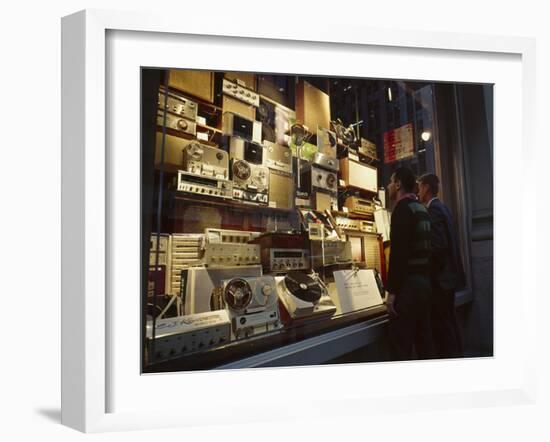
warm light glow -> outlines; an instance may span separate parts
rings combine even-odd
[[[390,87],[388,87],[388,100],[391,101],[392,101],[392,92]]]
[[[428,141],[431,137],[431,133],[427,131],[423,131],[425,132],[422,132],[421,137],[423,141]]]

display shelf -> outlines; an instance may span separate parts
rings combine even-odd
[[[332,216],[339,216],[348,218],[352,219],[356,219],[369,221],[373,221],[374,219],[374,215],[361,214],[351,213],[353,212],[335,211],[331,211]]]
[[[153,364],[147,368],[146,372],[171,372],[185,370],[226,369],[270,367],[278,367],[300,365],[322,364],[382,339],[386,336],[389,319],[385,305],[380,305],[371,308],[334,317],[328,321],[324,320],[275,332],[268,333],[241,341],[235,341],[199,354],[193,354],[180,358]],[[466,304],[473,302],[472,292],[468,289],[455,293],[455,308],[459,308]]]
[[[310,352],[317,346],[317,353],[315,363],[322,363],[349,351],[369,343],[368,341],[355,340],[343,346],[346,336],[357,330],[362,330],[387,321],[387,310],[384,304],[377,306],[326,319],[312,319],[299,325],[287,327],[275,332],[270,332],[243,340],[238,340],[201,352],[194,353],[175,359],[152,364],[147,367],[147,372],[165,372],[187,370],[194,370],[276,366],[291,365],[305,360],[295,354],[297,348]],[[338,340],[342,345],[327,352],[325,345],[333,346]]]
[[[197,122],[196,125],[200,128],[204,128],[216,133],[217,134],[222,134],[222,130],[219,129],[211,126],[201,124]],[[197,141],[201,142],[204,140],[198,140]]]
[[[198,204],[204,204],[210,206],[221,207],[247,211],[259,211],[264,213],[283,214],[289,214],[296,213],[298,209],[292,209],[278,208],[243,202],[232,199],[224,199],[201,194],[195,194],[178,191],[171,191],[170,198],[176,202],[180,202]]]
[[[339,194],[343,194],[349,192],[355,192],[364,193],[368,195],[368,197],[377,197],[377,192],[375,192],[357,187],[347,185],[343,186],[338,185],[338,192]],[[350,194],[349,196],[355,196]]]
[[[194,140],[200,143],[208,145],[214,147],[218,147],[220,144],[210,141],[198,140],[195,135],[189,134],[184,133],[180,131],[166,127],[166,133],[173,136],[184,139],[189,140]],[[197,122],[197,127],[201,127],[209,129],[215,133],[221,135],[221,131],[216,129],[209,126],[199,125]],[[163,125],[157,125],[157,131],[162,133],[163,129]]]

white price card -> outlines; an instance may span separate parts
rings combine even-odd
[[[375,306],[381,305],[383,302],[375,277],[374,269],[362,269],[360,270],[343,270],[334,272],[334,276],[336,287],[336,291],[332,293],[333,300],[337,308],[338,313],[346,313]]]

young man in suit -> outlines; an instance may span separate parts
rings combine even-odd
[[[418,179],[418,196],[421,203],[427,208],[431,222],[431,233],[432,255],[430,259],[430,273],[432,288],[432,298],[431,319],[436,355],[439,358],[463,357],[463,344],[455,313],[455,291],[462,276],[462,269],[452,214],[449,208],[439,200],[437,196],[439,191],[439,178],[433,174],[425,174]]]
[[[431,253],[430,219],[426,209],[417,199],[414,192],[416,179],[412,171],[406,167],[399,167],[392,175],[388,188],[388,194],[394,205],[391,217],[389,270],[386,289],[389,293],[386,300],[387,308],[390,316],[389,325],[390,350],[392,360],[403,360],[412,359],[415,351],[418,358],[423,359],[433,357],[432,335],[430,321],[431,286],[429,274],[429,260]]]

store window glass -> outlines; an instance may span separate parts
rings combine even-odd
[[[142,158],[143,308],[142,312],[143,372],[153,372],[209,369],[316,336],[321,336],[387,313],[384,304],[390,215],[385,187],[396,167],[407,164],[417,175],[435,171],[433,85],[429,83],[191,70],[144,69],[142,73]]]

